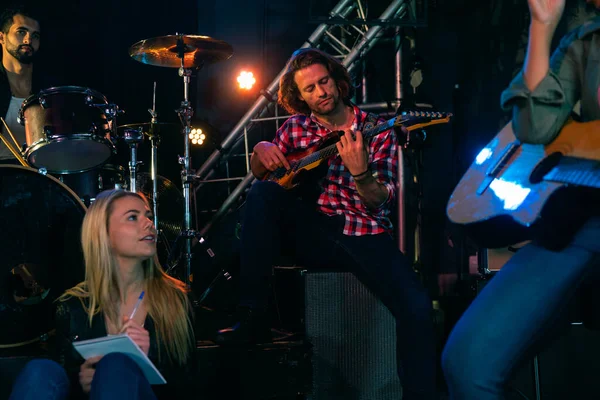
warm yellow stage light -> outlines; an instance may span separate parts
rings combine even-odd
[[[256,80],[252,72],[244,71],[243,70],[237,78],[237,81],[240,88],[246,90],[250,90],[256,82]]]
[[[197,128],[199,129],[192,129],[189,135],[189,139],[190,139],[192,144],[197,145],[202,145],[205,139],[206,139],[206,135],[202,132],[202,129]]]

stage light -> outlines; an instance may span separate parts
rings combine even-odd
[[[203,132],[202,129],[197,128],[193,129],[192,129],[189,135],[189,139],[190,139],[192,144],[195,145],[202,145],[206,138],[206,136]]]
[[[243,70],[237,78],[237,81],[240,88],[246,90],[250,90],[256,82],[256,80],[252,72],[244,71]]]

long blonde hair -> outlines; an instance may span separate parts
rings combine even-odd
[[[116,326],[121,326],[122,322],[118,311],[121,300],[118,266],[112,254],[109,236],[109,220],[115,201],[128,196],[139,198],[148,204],[146,198],[141,194],[120,190],[112,190],[101,193],[87,211],[82,224],[81,240],[85,264],[85,280],[67,291],[59,297],[59,301],[64,301],[73,296],[80,300],[89,318],[90,326],[94,316],[102,311],[107,319]],[[143,262],[144,284],[146,295],[144,299],[148,313],[155,325],[157,341],[165,346],[169,361],[184,364],[195,345],[192,324],[189,315],[191,306],[187,296],[187,289],[184,283],[167,275],[161,267],[157,255]],[[159,360],[161,355],[159,350]]]

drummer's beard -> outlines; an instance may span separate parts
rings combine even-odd
[[[21,52],[21,47],[26,47],[22,45],[15,48],[7,48],[7,52],[11,55],[22,64],[29,64],[33,63],[37,55],[37,52],[31,46],[27,46],[32,50],[28,53]]]

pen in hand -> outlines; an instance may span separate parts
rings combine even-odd
[[[142,291],[131,313],[129,317],[129,320],[132,320],[140,305],[143,299],[145,293],[146,292]]]

